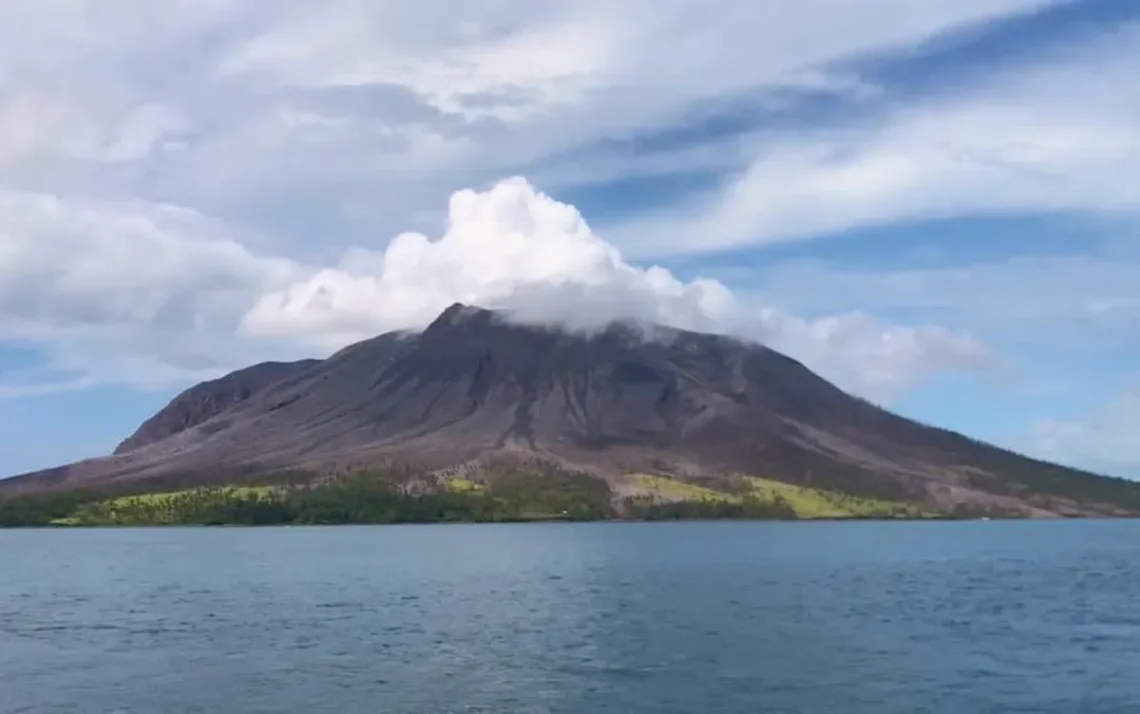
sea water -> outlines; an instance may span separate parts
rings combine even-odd
[[[695,714],[782,712],[907,713],[1083,713],[1140,711],[1140,521],[993,522],[563,524],[354,527],[109,529],[0,531],[0,712],[293,712]]]

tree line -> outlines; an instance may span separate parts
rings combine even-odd
[[[539,474],[506,474],[496,479],[494,487],[464,492],[439,491],[409,492],[383,474],[357,474],[313,484],[255,488],[199,487],[171,493],[124,495],[96,491],[24,495],[0,500],[0,527],[128,525],[246,525],[365,524],[522,521],[527,520],[596,520],[612,517],[608,487],[596,479],[568,472],[556,471]]]
[[[710,519],[795,519],[795,509],[783,498],[766,499],[749,496],[738,501],[694,501],[663,503],[638,498],[626,499],[615,506],[610,489],[603,480],[553,467],[540,471],[525,470],[498,472],[487,486],[460,491],[425,488],[416,493],[385,473],[363,473],[307,483],[296,481],[289,485],[250,487],[217,486],[192,488],[169,493],[111,493],[98,491],[34,494],[0,499],[0,527],[200,525],[280,525],[499,522],[545,520],[593,521],[619,517],[645,520]]]

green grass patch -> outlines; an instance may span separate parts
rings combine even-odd
[[[222,486],[218,487],[186,489],[174,491],[137,494],[108,499],[99,503],[109,508],[154,507],[166,505],[179,498],[183,498],[207,491],[223,496],[235,498],[248,498],[254,496],[267,495],[279,491],[279,487],[267,486]]]
[[[197,488],[120,496],[82,504],[68,519],[66,525],[170,525],[195,523],[229,522],[218,514],[234,506],[259,505],[269,502],[283,490],[278,486],[234,486],[199,487]]]
[[[452,493],[480,493],[486,491],[486,485],[466,479],[460,478],[450,478],[445,482],[446,490]]]
[[[49,521],[47,525],[59,527],[79,526],[83,524],[79,518],[74,516],[65,516],[67,517],[54,518]]]
[[[781,498],[789,504],[799,518],[811,519],[832,518],[922,517],[932,515],[917,505],[900,502],[854,496],[833,491],[829,491],[795,485],[759,477],[747,476],[743,478],[746,492],[767,499]]]
[[[664,476],[638,473],[631,474],[626,477],[631,485],[646,496],[662,501],[708,501],[738,503],[742,500],[741,496],[687,483]]]
[[[795,485],[771,479],[751,476],[738,476],[726,482],[724,491],[684,482],[666,476],[639,473],[626,475],[626,481],[635,493],[626,501],[635,515],[669,513],[684,517],[716,517],[717,513],[729,517],[766,517],[769,513],[779,517],[793,516],[800,519],[887,518],[899,517],[916,518],[936,516],[914,504],[848,495],[843,493]],[[696,503],[701,507],[683,506]]]

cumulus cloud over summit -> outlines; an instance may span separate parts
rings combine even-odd
[[[306,278],[263,296],[245,318],[244,326],[250,335],[297,338],[327,348],[385,330],[422,327],[450,304],[460,302],[510,310],[522,319],[557,322],[585,328],[619,318],[634,318],[686,328],[711,329],[728,327],[739,315],[732,294],[719,282],[699,279],[684,283],[662,267],[639,268],[624,262],[618,250],[594,234],[577,209],[540,193],[523,178],[511,178],[483,192],[462,189],[450,198],[446,232],[435,241],[420,233],[401,233],[381,252],[357,250],[347,255],[338,267],[319,270]]]
[[[538,191],[523,178],[511,178],[485,191],[461,190],[451,197],[446,231],[435,241],[420,233],[400,233],[382,252],[355,250],[336,267],[323,269],[263,296],[244,318],[243,329],[251,336],[294,339],[328,350],[385,330],[423,327],[451,303],[460,302],[507,310],[523,321],[555,322],[577,328],[595,327],[616,319],[635,319],[679,328],[732,333],[784,349],[848,387],[878,397],[888,397],[937,370],[985,367],[989,359],[985,348],[974,339],[939,328],[890,326],[863,314],[839,315],[808,321],[775,308],[742,302],[719,281],[698,278],[685,282],[661,266],[638,267],[625,262],[618,249],[595,234],[577,210]]]

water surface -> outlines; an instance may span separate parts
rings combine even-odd
[[[1117,713],[1140,708],[1140,522],[963,522],[955,523],[792,523],[586,524],[229,529],[163,529],[0,531],[0,712],[132,712],[659,713],[845,712],[851,714],[937,712]]]

